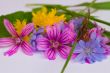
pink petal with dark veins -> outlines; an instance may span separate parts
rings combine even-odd
[[[36,45],[39,51],[40,50],[49,50],[47,49],[51,46],[48,39],[46,38],[41,37],[43,38],[38,38],[36,41],[37,44]]]
[[[61,35],[61,39],[60,40],[62,44],[69,44],[74,38],[73,39],[74,35],[73,33],[69,28],[65,28],[62,33]]]
[[[9,33],[13,36],[18,37],[18,35],[15,29],[11,23],[6,19],[4,19],[4,24]]]
[[[21,45],[22,50],[25,54],[30,56],[33,55],[32,47],[26,42],[24,40]]]
[[[45,55],[49,60],[53,60],[56,59],[56,51],[53,49],[47,49],[49,50],[45,51]]]
[[[27,24],[27,27],[26,25],[22,31],[21,36],[23,37],[28,35],[33,31],[34,27],[33,23],[29,23],[31,24]]]
[[[65,59],[67,58],[70,52],[71,48],[71,47],[64,45],[62,45],[58,50],[61,57]]]
[[[5,56],[8,56],[6,55],[10,56],[16,53],[17,52],[20,45],[14,45],[11,49],[4,53]]]
[[[12,38],[0,38],[0,47],[4,47],[13,45],[15,42]]]

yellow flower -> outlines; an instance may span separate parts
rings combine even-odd
[[[57,22],[64,21],[66,19],[64,14],[60,15],[61,16],[56,16],[57,11],[55,10],[57,9],[51,9],[51,10],[49,13],[46,7],[43,7],[40,11],[36,12],[37,13],[32,12],[33,17],[32,20],[34,24],[35,28],[37,28],[37,26],[42,27],[42,26],[45,27],[49,25],[53,25],[55,23],[59,23]]]
[[[26,20],[23,20],[21,23],[21,21],[17,19],[14,25],[14,26],[16,30],[19,35],[21,34],[22,30],[26,25]]]
[[[23,29],[26,25],[26,20],[23,20],[21,23],[21,21],[17,19],[14,25],[15,28],[17,33],[20,35]],[[26,37],[25,35],[24,40],[28,42],[29,41],[29,37],[27,35]]]

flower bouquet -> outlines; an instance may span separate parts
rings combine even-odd
[[[96,18],[95,16],[91,16],[91,13],[95,12],[102,9],[105,10],[106,10],[110,9],[110,5],[109,7],[110,2],[108,2],[96,3],[95,0],[90,3],[84,3],[72,6],[57,5],[45,4],[28,4],[25,6],[35,6],[35,8],[31,11],[33,12],[27,12],[19,11],[11,14],[5,15],[0,16],[0,48],[3,48],[8,46],[12,46],[12,48],[9,48],[9,50],[5,52],[4,53],[5,56],[11,56],[19,51],[20,47],[21,47],[23,53],[29,56],[31,56],[35,53],[39,52],[43,52],[45,57],[46,58],[50,60],[55,60],[57,54],[62,58],[66,60],[66,61],[63,68],[62,67],[61,73],[64,73],[64,71],[70,60],[73,60],[73,62],[85,63],[92,64],[96,62],[99,62],[107,58],[108,55],[109,57],[110,51],[110,32],[98,25],[97,22],[102,23],[106,25],[110,26],[110,23]],[[86,8],[79,10],[81,11],[75,11],[68,8],[80,7],[83,6]],[[92,8],[92,12],[91,10]]]

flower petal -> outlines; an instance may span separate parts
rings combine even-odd
[[[97,38],[96,33],[97,32],[92,32],[90,36],[91,39],[94,40]]]
[[[61,46],[58,50],[61,57],[65,59],[67,58],[70,52],[71,48],[71,47],[63,45],[64,46]]]
[[[80,53],[84,51],[85,50],[81,47],[79,46],[81,45],[77,44],[74,50],[74,53]]]
[[[60,40],[61,42],[61,43],[65,44],[69,44],[73,39],[73,33],[69,28],[65,28],[62,33],[61,36]]]
[[[53,49],[47,49],[49,50],[45,51],[45,55],[49,60],[53,60],[56,59],[56,51]]]
[[[26,25],[22,31],[21,36],[22,37],[29,35],[30,32],[31,34],[32,30],[33,32],[34,26],[31,22],[30,24],[27,24],[27,27]]]
[[[60,38],[60,34],[61,30],[60,32],[60,27],[56,25],[52,26],[48,26],[46,29],[48,37],[48,38],[52,40],[53,39],[58,40]]]
[[[93,52],[96,53],[106,53],[106,50],[104,48],[100,47],[97,47],[93,49]]]
[[[26,42],[24,40],[21,45],[22,50],[25,54],[30,56],[33,55],[32,47]]]
[[[14,40],[11,38],[0,38],[0,47],[4,47],[9,46],[14,44]]]
[[[78,62],[83,63],[85,62],[85,55],[82,53],[81,53],[77,55],[76,58],[73,59],[74,62]]]
[[[93,53],[92,55],[95,59],[97,61],[101,61],[106,58],[106,55],[104,54]]]
[[[37,34],[33,34],[30,40],[30,42],[32,46],[32,48],[34,52],[38,51],[37,45],[38,41],[37,43],[36,40],[42,37],[44,37],[39,33],[35,33]]]
[[[40,50],[47,50],[50,46],[49,40],[46,38],[38,38],[37,40],[36,38],[37,45],[37,49]]]
[[[54,34],[53,33],[53,29],[52,28],[54,27],[50,26],[47,26],[46,31],[49,39],[53,39]]]
[[[13,36],[18,37],[18,35],[15,29],[11,23],[6,19],[4,19],[4,24],[9,33]]]
[[[84,49],[86,48],[86,43],[82,40],[80,40],[79,43],[78,43],[81,48]]]
[[[6,55],[10,56],[16,53],[17,52],[20,45],[18,44],[19,45],[14,45],[11,49],[4,53],[5,57]]]

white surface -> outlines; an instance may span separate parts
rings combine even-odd
[[[1,48],[0,51],[0,73],[60,73],[61,68],[62,68],[65,61],[66,60],[61,59],[58,55],[57,58],[57,59],[53,61],[49,61],[49,60],[43,57],[45,56],[41,53],[37,53],[30,57],[25,55],[19,50],[18,53],[10,57],[3,56],[3,52],[4,52],[10,48]],[[32,9],[30,8],[25,7],[25,4],[30,3],[47,3],[54,4],[52,3],[59,4],[70,5],[79,3],[88,1],[92,1],[90,0],[0,0],[0,15],[5,14],[6,14],[17,11],[21,10],[26,11],[28,11]],[[66,73],[110,73],[110,57],[107,58],[109,59],[104,60],[104,61],[89,65],[87,64],[83,64],[73,63],[71,59],[71,61],[68,66],[65,72]],[[93,15],[98,16],[99,16],[99,18],[103,19],[110,22],[110,11],[100,11],[98,12]],[[103,27],[109,30],[110,28],[110,27],[105,26]],[[110,1],[108,0],[98,0],[101,1]]]

